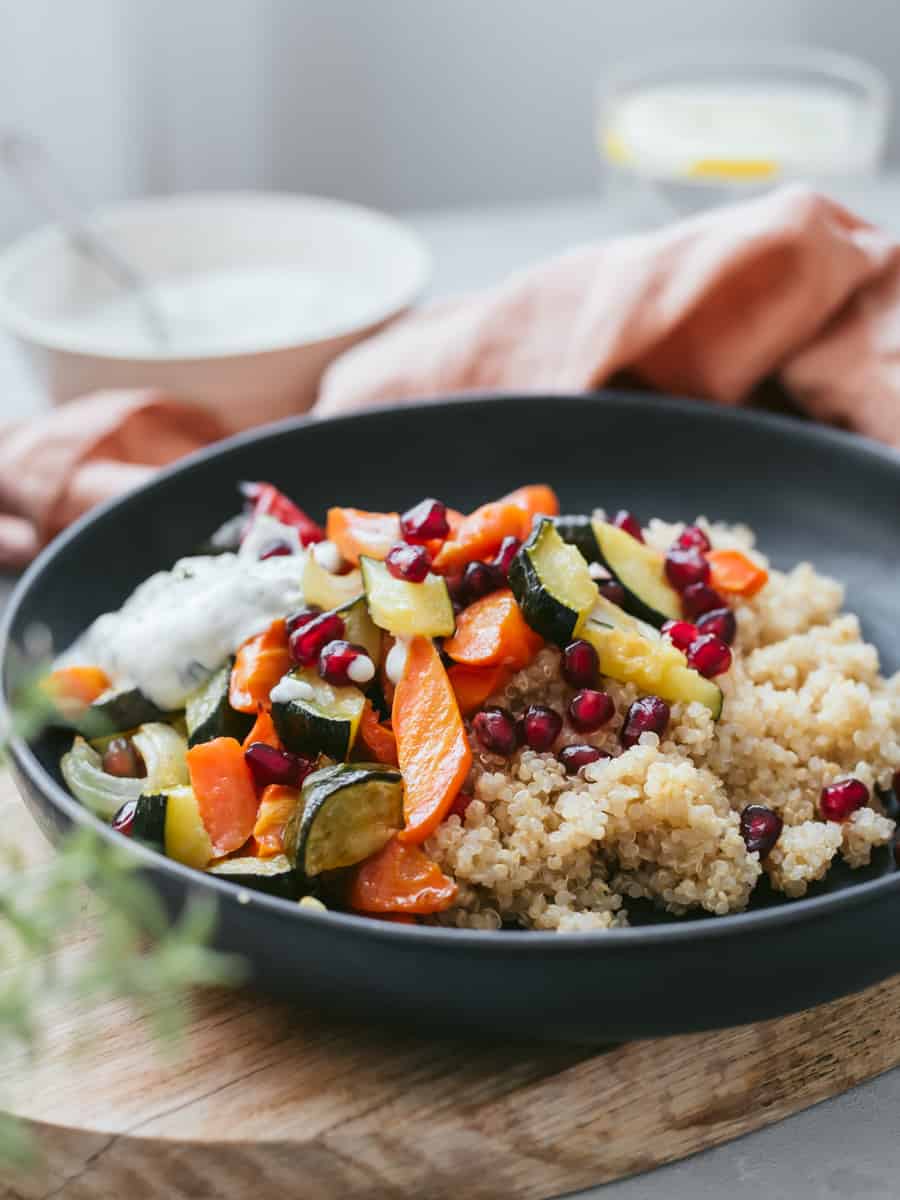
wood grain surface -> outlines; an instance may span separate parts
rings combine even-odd
[[[764,1126],[857,1084],[900,1063],[900,977],[858,995],[791,1017],[718,1033],[631,1043],[606,1050],[479,1043],[387,1033],[271,1002],[248,991],[197,994],[188,1038],[170,1059],[151,1046],[147,1031],[121,1003],[105,1003],[90,1014],[91,1037],[67,1011],[52,1011],[48,1038],[35,1065],[0,1063],[0,1091],[7,1107],[34,1125],[44,1149],[43,1162],[26,1174],[0,1178],[0,1200],[179,1200],[211,1197],[222,1200],[539,1200],[639,1172]],[[0,832],[23,846],[34,871],[50,854],[5,777],[0,778]],[[93,935],[90,898],[84,897],[84,918],[60,954],[62,967],[88,952]]]

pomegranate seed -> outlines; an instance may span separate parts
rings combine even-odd
[[[869,801],[869,790],[863,782],[855,778],[851,777],[833,783],[823,788],[820,797],[819,806],[821,814],[826,820],[837,821],[845,821],[857,810],[867,805]]]
[[[568,705],[568,715],[572,724],[579,732],[594,732],[609,722],[615,712],[614,702],[608,694],[599,690],[585,689],[576,693]]]
[[[558,754],[558,758],[564,767],[567,774],[575,774],[584,766],[602,759],[608,759],[612,757],[608,752],[587,744],[575,744],[564,747]]]
[[[665,573],[669,582],[677,591],[682,592],[691,585],[708,582],[710,571],[709,563],[696,548],[676,549],[669,550],[665,560]]]
[[[285,541],[281,539],[276,539],[266,544],[259,555],[260,561],[275,557],[292,555],[293,551],[290,545]]]
[[[662,625],[661,632],[668,637],[672,644],[682,652],[686,652],[691,643],[698,637],[698,627],[691,623],[683,620],[668,620]]]
[[[102,769],[107,774],[123,778],[144,778],[147,773],[146,766],[140,753],[128,737],[118,737],[111,740],[103,754],[101,763]]]
[[[374,677],[375,667],[365,648],[342,640],[329,641],[321,650],[318,659],[318,669],[321,676],[325,681],[335,686],[362,685],[367,683]]]
[[[434,498],[426,498],[405,512],[400,519],[401,532],[406,540],[413,543],[423,543],[433,539],[445,539],[450,531],[446,505]]]
[[[315,616],[298,628],[290,636],[289,643],[292,659],[302,665],[312,665],[316,660],[322,648],[330,642],[342,638],[345,631],[344,622],[338,614],[325,612]]]
[[[722,641],[729,645],[733,642],[737,629],[736,619],[732,609],[727,608],[715,609],[703,614],[697,621],[697,628],[703,634],[713,634]]]
[[[702,552],[708,552],[711,548],[711,543],[705,532],[695,524],[686,527],[673,544],[675,548],[682,549],[695,548]]]
[[[640,542],[644,541],[641,527],[635,516],[630,511],[622,509],[617,512],[612,523],[617,527],[626,531],[633,537]]]
[[[494,565],[479,561],[473,561],[468,564],[464,573],[463,582],[466,598],[470,603],[503,587],[506,581],[502,574]]]
[[[500,707],[490,707],[482,710],[476,714],[472,722],[475,733],[483,747],[490,752],[507,757],[514,753],[518,744],[518,737],[515,720],[509,711]]]
[[[703,634],[692,643],[687,652],[688,665],[705,677],[712,678],[728,671],[732,663],[732,653],[728,645],[714,634]]]
[[[316,617],[320,615],[322,610],[317,606],[312,606],[296,611],[286,618],[286,627],[288,635],[290,635],[310,622]]]
[[[112,829],[128,837],[132,836],[134,820],[137,804],[137,800],[127,800],[119,809],[116,813],[111,823]]]
[[[579,639],[566,646],[563,653],[562,672],[567,682],[575,688],[591,688],[595,686],[599,672],[599,660],[596,650],[589,642]]]
[[[610,602],[620,607],[624,606],[626,598],[626,594],[622,585],[616,581],[611,580],[598,583],[598,590],[600,595]]]
[[[681,594],[682,606],[686,616],[695,619],[712,610],[726,607],[723,597],[713,588],[706,583],[698,582],[687,587]]]
[[[459,791],[448,811],[448,815],[457,815],[464,823],[467,810],[474,798],[470,793]]]
[[[740,831],[748,852],[757,852],[762,859],[771,851],[780,836],[783,825],[782,818],[767,806],[753,804],[744,808],[740,817]]]
[[[302,781],[312,768],[312,762],[304,757],[271,746],[263,742],[254,742],[243,753],[257,787],[260,791],[271,785],[278,785],[299,788]]]
[[[432,562],[430,555],[424,546],[398,544],[391,549],[385,559],[385,564],[391,575],[395,578],[415,583],[421,583],[427,576],[431,568]]]
[[[553,745],[560,733],[563,725],[562,717],[553,709],[547,706],[539,705],[532,705],[525,711],[522,721],[522,729],[525,742],[531,749],[541,752],[548,751]]]
[[[621,744],[627,749],[637,744],[641,735],[646,732],[652,732],[661,737],[667,729],[670,717],[670,710],[668,704],[657,696],[649,696],[634,701],[628,709],[620,736]]]
[[[503,540],[496,555],[489,565],[493,566],[505,579],[508,575],[509,568],[513,559],[523,543],[517,537],[507,536]]]

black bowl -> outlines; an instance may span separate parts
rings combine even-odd
[[[597,504],[675,519],[698,514],[752,524],[777,566],[808,558],[848,583],[848,603],[881,651],[886,671],[898,667],[900,584],[900,458],[860,439],[784,418],[622,393],[593,396],[466,399],[323,421],[296,420],[244,435],[194,456],[137,491],[92,513],[55,542],[31,568],[16,591],[6,623],[5,697],[15,684],[10,644],[19,643],[32,623],[44,623],[62,647],[98,613],[117,606],[141,578],[195,548],[235,507],[236,480],[270,478],[316,514],[335,501],[375,509],[403,508],[424,494],[436,494],[463,510],[527,481],[547,480],[558,489],[564,509],[576,512]],[[857,873],[839,867],[806,899],[787,903],[760,893],[746,914],[682,921],[656,918],[630,929],[590,934],[476,932],[393,925],[340,914],[308,912],[284,901],[255,895],[244,905],[231,887],[128,843],[174,911],[191,891],[216,896],[220,905],[218,945],[243,955],[266,990],[349,1011],[364,1019],[397,1020],[500,1035],[588,1042],[701,1030],[765,1018],[812,1005],[873,983],[900,969],[900,880],[887,849]],[[30,744],[14,743],[11,759],[26,803],[45,832],[54,840],[73,825],[92,825],[107,839],[121,839],[80,807],[63,789],[57,764],[64,743],[49,732]]]

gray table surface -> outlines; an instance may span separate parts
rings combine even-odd
[[[897,1132],[900,1103],[900,1073],[898,1069],[776,1125],[646,1175],[571,1195],[571,1200],[708,1200],[726,1196],[731,1200],[833,1200],[837,1197],[893,1200],[900,1195],[900,1139]],[[598,195],[547,206],[409,214],[409,221],[420,231],[434,254],[435,266],[431,295],[443,296],[493,284],[507,273],[578,243],[621,232],[624,216],[606,206]],[[44,407],[44,400],[35,390],[10,344],[0,334],[0,421],[29,417]],[[900,235],[900,175],[871,184],[840,188],[839,198],[871,220]],[[5,603],[14,578],[0,576],[0,608]]]

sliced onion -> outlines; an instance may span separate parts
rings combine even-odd
[[[162,723],[148,723],[141,727],[131,738],[146,764],[147,774],[142,778],[130,778],[111,775],[102,770],[102,756],[81,737],[76,737],[71,750],[61,759],[61,770],[67,785],[74,796],[99,817],[110,821],[125,801],[136,800],[143,793],[153,793],[190,782],[186,760],[187,742],[175,729]]]

